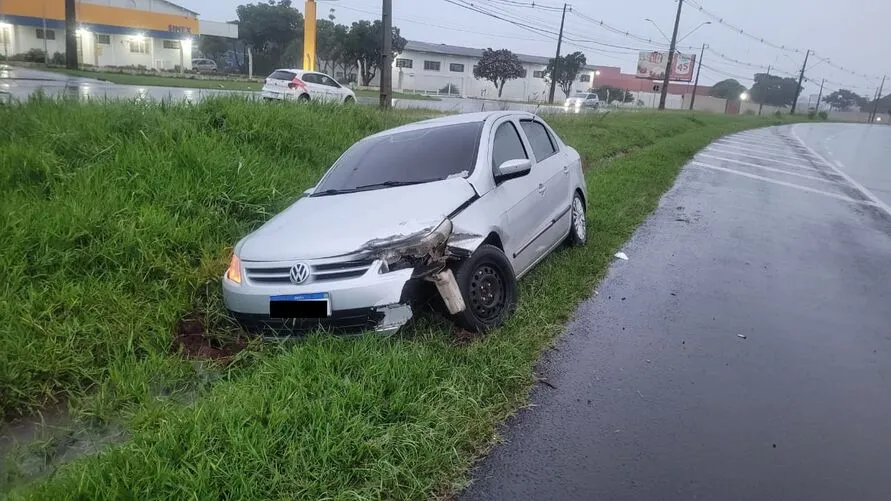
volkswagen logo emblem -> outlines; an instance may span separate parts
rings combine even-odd
[[[310,268],[307,264],[303,263],[297,263],[291,268],[289,276],[292,283],[296,285],[302,284],[308,280],[310,276]]]

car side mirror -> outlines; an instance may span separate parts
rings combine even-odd
[[[512,159],[504,162],[497,168],[495,182],[502,182],[527,175],[531,171],[532,163],[530,159]]]

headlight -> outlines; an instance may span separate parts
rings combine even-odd
[[[241,267],[240,259],[233,253],[229,266],[226,272],[225,277],[229,280],[235,283],[242,284]]]
[[[452,233],[453,226],[451,220],[445,219],[430,232],[419,237],[415,236],[401,241],[393,242],[386,246],[381,257],[385,264],[381,272],[392,271],[406,266],[398,266],[397,263],[412,262],[411,258],[421,258],[429,254],[435,249],[444,245]]]

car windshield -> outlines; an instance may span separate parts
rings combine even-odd
[[[383,188],[393,186],[424,183],[441,180],[455,176],[466,176],[472,171],[476,160],[481,131],[483,126],[482,122],[467,123],[441,126],[364,139],[353,146],[338,160],[315,191],[315,196]]]

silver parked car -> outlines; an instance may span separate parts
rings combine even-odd
[[[528,113],[503,111],[457,115],[414,123],[369,136],[350,147],[305,196],[238,242],[223,280],[224,304],[247,329],[270,327],[278,331],[299,331],[311,329],[395,331],[410,319],[414,308],[431,299],[461,327],[481,332],[499,325],[509,316],[518,299],[516,281],[563,242],[582,246],[587,240],[585,213],[586,188],[578,152],[564,143],[540,117]]]
[[[577,92],[574,96],[567,98],[563,105],[567,109],[573,109],[578,110],[582,108],[592,108],[596,109],[599,108],[600,104],[599,96],[595,93],[591,92]]]

